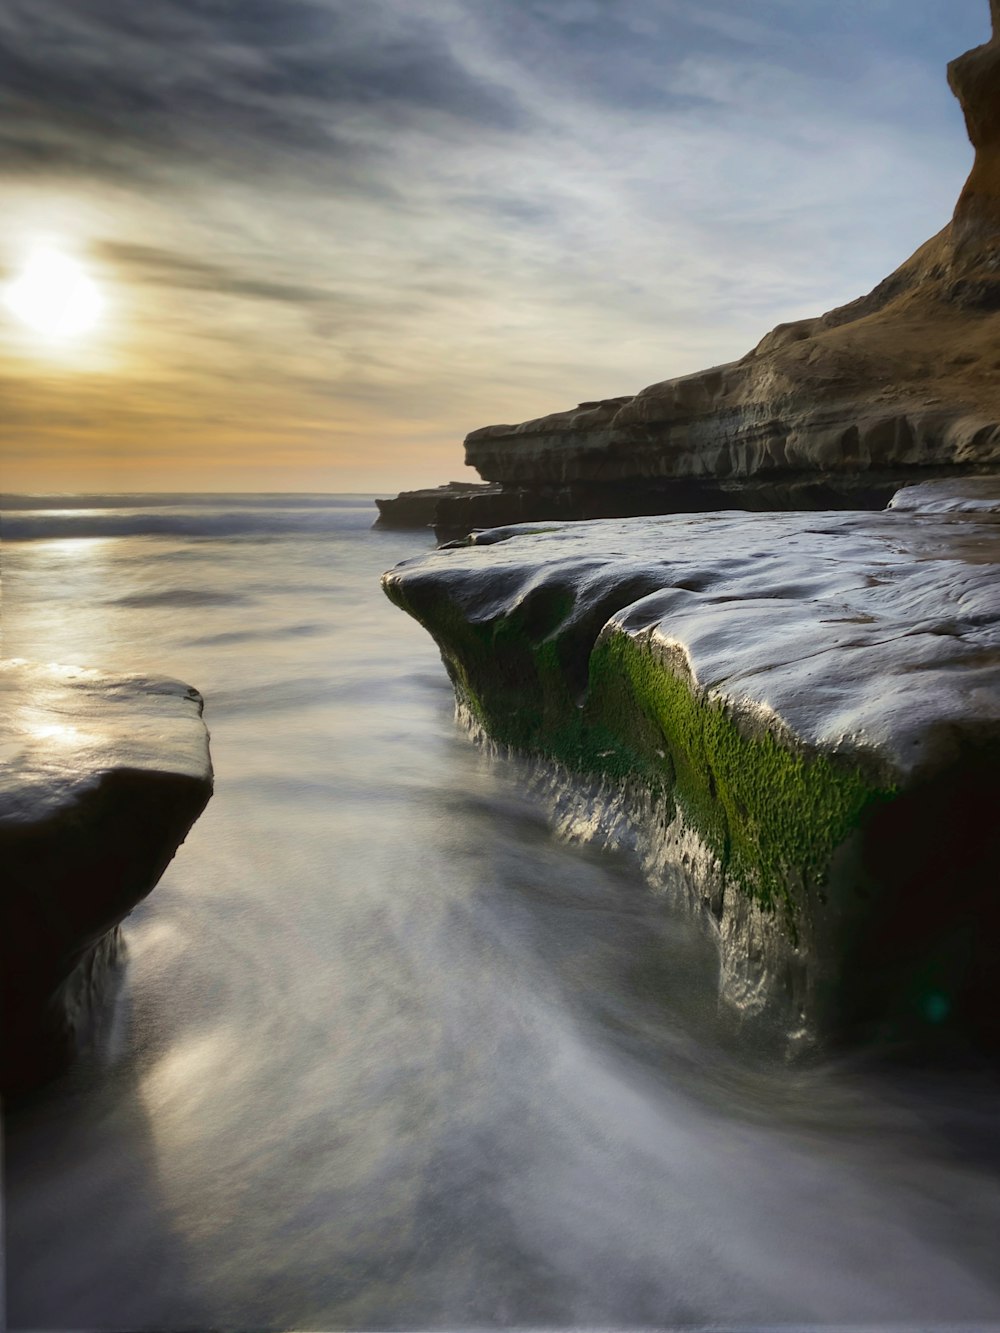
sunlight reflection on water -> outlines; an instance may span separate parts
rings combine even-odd
[[[1000,1225],[1000,1166],[990,1135],[999,1102],[990,1079],[890,1076],[861,1064],[790,1067],[722,1022],[716,1007],[711,939],[645,888],[626,858],[559,842],[516,766],[485,757],[453,728],[451,694],[432,641],[380,596],[378,572],[428,544],[422,535],[371,533],[366,509],[309,508],[325,535],[290,533],[265,545],[211,535],[215,512],[203,503],[180,515],[181,534],[9,543],[4,555],[6,652],[186,678],[204,692],[217,776],[216,794],[158,888],[125,924],[129,955],[111,1036],[98,1052],[12,1122],[8,1139],[10,1307],[20,1326],[328,1328],[947,1320],[987,1321],[1000,1315],[994,1240]]]

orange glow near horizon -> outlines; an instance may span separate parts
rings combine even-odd
[[[771,328],[845,304],[870,289],[945,223],[972,156],[942,72],[946,61],[983,36],[983,2],[929,24],[920,77],[900,63],[898,32],[879,6],[860,7],[848,26],[819,10],[770,29],[742,19],[723,40],[692,4],[661,6],[648,31],[605,20],[599,5],[565,25],[544,5],[531,23],[567,57],[558,74],[516,43],[498,63],[488,52],[506,40],[483,6],[398,6],[383,0],[356,6],[189,6],[191,30],[153,5],[129,7],[136,23],[118,33],[101,12],[58,0],[49,26],[20,17],[10,30],[22,79],[0,112],[8,152],[0,224],[0,484],[6,492],[253,491],[393,492],[477,477],[464,466],[463,437],[483,425],[531,420],[741,358]],[[606,85],[588,76],[597,39],[611,43]],[[817,67],[813,18],[840,54]],[[292,78],[282,31],[313,73]],[[205,42],[195,62],[185,45],[203,26]],[[678,58],[650,60],[656,41]]]

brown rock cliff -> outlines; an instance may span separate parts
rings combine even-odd
[[[962,107],[977,156],[950,223],[869,294],[816,318],[777,326],[742,360],[647,387],[633,397],[610,399],[516,425],[490,426],[467,436],[466,459],[487,480],[530,490],[559,514],[637,512],[718,506],[720,502],[751,507],[808,507],[828,503],[881,502],[902,480],[1000,467],[1000,0],[991,0],[993,37],[949,65],[948,80]]]
[[[1000,231],[1000,0],[990,0],[993,31],[990,41],[954,60],[948,67],[949,85],[962,107],[970,140],[976,151],[974,166],[957,204],[952,224],[955,242],[986,240]]]

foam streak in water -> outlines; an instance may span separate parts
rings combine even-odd
[[[789,1067],[717,1007],[717,943],[646,884],[627,848],[567,841],[552,830],[549,809],[580,831],[566,790],[548,807],[519,766],[476,749],[453,725],[451,692],[432,641],[380,595],[378,573],[426,545],[424,537],[368,531],[375,508],[205,499],[128,503],[96,516],[125,534],[52,541],[52,516],[19,509],[51,539],[4,543],[4,650],[22,656],[173,675],[200,687],[212,736],[217,793],[155,893],[125,924],[128,958],[108,1043],[7,1127],[9,1311],[14,1327],[160,1328],[615,1327],[969,1323],[978,1328],[1000,1315],[994,1236],[1000,1232],[1000,1172],[993,1131],[1000,1102],[992,1080],[957,1070],[940,1080],[820,1064]],[[234,512],[245,526],[237,536],[217,535]],[[176,526],[154,533],[142,513]]]

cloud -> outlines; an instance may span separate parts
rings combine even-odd
[[[317,286],[280,282],[240,272],[228,265],[208,261],[166,249],[134,242],[104,241],[94,247],[94,254],[121,270],[129,281],[188,291],[204,291],[257,301],[268,301],[313,307],[335,299],[335,295]]]
[[[174,0],[138,5],[132,0],[9,0],[0,14],[0,159],[7,168],[115,177],[151,174],[164,165],[200,162],[225,171],[283,169],[304,158],[349,164],[377,152],[377,136],[413,122],[459,126],[467,132],[509,132],[524,127],[523,111],[505,89],[471,76],[453,56],[441,28],[397,6],[292,0],[246,0],[230,5]]]
[[[944,60],[986,36],[986,0],[955,0],[945,23],[934,0],[847,0],[835,6],[764,0],[750,12],[740,0],[160,0],[8,0],[0,9],[0,162],[13,182],[0,224],[0,247],[15,244],[15,215],[66,229],[110,285],[109,362],[118,367],[86,392],[91,422],[119,410],[190,433],[218,422],[233,437],[309,440],[318,460],[349,436],[372,455],[396,450],[405,481],[436,479],[417,470],[433,436],[438,455],[484,421],[537,415],[585,398],[631,392],[646,383],[744,353],[773,323],[830,307],[872,286],[945,221],[969,162],[960,115],[944,84]],[[33,402],[49,421],[74,419],[72,375],[53,383],[39,374]]]

